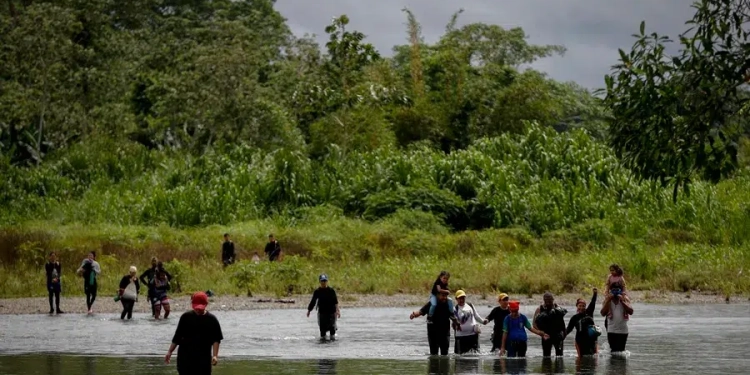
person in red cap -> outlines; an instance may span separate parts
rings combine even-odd
[[[179,346],[179,351],[177,361],[177,369],[179,374],[204,375],[210,375],[214,366],[218,364],[218,356],[220,343],[223,339],[221,328],[218,320],[215,316],[206,310],[208,303],[208,296],[203,292],[197,292],[192,297],[192,310],[184,313],[181,317],[168,352],[165,357],[165,362],[169,365],[173,351]]]
[[[550,340],[549,335],[533,327],[528,318],[524,315],[519,313],[520,305],[520,301],[510,301],[509,304],[510,315],[505,318],[503,325],[503,334],[500,355],[506,354],[506,347],[508,348],[507,353],[507,357],[525,357],[527,348],[527,344],[528,338],[526,333],[526,329],[540,336],[545,340]]]

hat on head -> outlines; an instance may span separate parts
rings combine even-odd
[[[504,300],[509,298],[509,295],[505,293],[500,293],[498,297],[499,300]]]
[[[509,309],[512,311],[518,311],[520,308],[520,302],[518,301],[510,301],[509,304]]]
[[[319,277],[319,281],[321,282],[328,281],[328,276],[325,274],[321,274]]]
[[[464,291],[463,290],[459,290],[456,292],[456,296],[457,300],[459,298],[466,297],[466,295]]]
[[[191,299],[193,309],[204,309],[207,307],[208,303],[208,297],[205,292],[198,292],[194,294],[193,295]]]

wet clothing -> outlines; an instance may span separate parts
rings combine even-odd
[[[454,348],[454,353],[461,355],[473,351],[477,352],[480,350],[479,339],[479,335],[477,334],[462,336],[457,335],[462,331],[457,331],[456,334]]]
[[[627,342],[627,338],[629,333],[627,315],[624,304],[622,302],[616,303],[610,300],[610,312],[606,318],[606,325],[608,341],[611,352],[620,352],[625,351],[625,347]]]
[[[563,356],[563,341],[565,334],[566,326],[563,318],[567,314],[567,310],[555,304],[551,308],[547,308],[543,305],[540,305],[539,312],[535,319],[536,327],[540,330],[549,335],[550,339],[542,341],[543,356],[547,357],[551,356],[551,351],[554,346],[556,356]]]
[[[236,259],[235,246],[232,241],[225,241],[222,246],[222,261],[224,264],[226,266],[234,263]]]
[[[163,280],[155,279],[152,284],[152,296],[151,300],[153,305],[158,305],[169,304],[167,293],[172,288],[168,280]]]
[[[502,340],[504,318],[511,314],[510,313],[509,309],[504,309],[499,306],[494,308],[486,318],[490,322],[494,321],[495,322],[491,339],[492,345],[492,352],[501,348]]]
[[[624,352],[628,338],[628,334],[624,334],[610,333],[608,331],[607,335],[608,341],[610,348],[610,352],[614,353],[615,352]]]
[[[449,307],[447,302],[438,302],[430,324],[427,324],[427,336],[431,355],[437,355],[439,351],[442,356],[448,355],[451,326],[451,318],[455,319],[453,311]],[[430,309],[430,302],[420,309],[421,315],[427,315]]]
[[[332,337],[334,337],[337,328],[336,323],[336,306],[338,305],[338,301],[336,293],[334,289],[330,287],[324,288],[320,287],[314,291],[311,301],[308,306],[308,311],[312,311],[317,305],[318,313],[318,323],[321,337],[324,337],[329,331]]]
[[[270,261],[274,261],[278,259],[279,256],[281,251],[281,247],[278,241],[272,241],[274,242],[270,242],[265,246],[265,250],[264,250]]]
[[[85,259],[82,263],[80,268],[84,282],[84,290],[86,297],[87,307],[90,311],[96,299],[98,286],[97,283],[97,277],[102,272],[98,262]]]
[[[54,311],[60,311],[60,302],[61,284],[60,280],[61,274],[61,266],[59,262],[48,262],[45,264],[46,278],[46,283],[48,292],[50,309],[50,313]],[[53,298],[54,300],[54,306],[53,303]]]
[[[589,333],[589,328],[595,325],[593,317],[597,298],[597,294],[595,292],[592,298],[584,313],[578,313],[572,316],[568,324],[566,331],[566,336],[570,334],[574,329],[576,330],[575,341],[582,356],[595,354],[596,349],[597,337],[592,337]]]
[[[207,312],[203,315],[199,315],[194,311],[188,311],[181,316],[175,333],[171,343],[178,345],[177,368],[179,374],[183,375],[187,374],[194,375],[198,375],[211,374],[212,368],[211,361],[213,344],[221,342],[223,337],[219,322],[213,314]]]
[[[123,307],[123,311],[121,313],[121,319],[131,319],[135,303],[140,290],[140,284],[137,278],[134,280],[130,275],[126,275],[120,280],[119,287],[121,291],[120,296],[120,301]]]
[[[508,340],[506,343],[506,356],[509,358],[525,358],[527,350],[527,345],[528,345],[527,341],[512,341]]]
[[[155,307],[152,302],[154,297],[153,288],[153,282],[156,276],[157,266],[153,266],[146,270],[140,275],[139,279],[141,284],[148,286],[147,297],[148,301],[152,306],[152,315],[155,315]],[[163,270],[167,277],[168,282],[172,280],[172,275],[165,270]]]
[[[531,322],[528,319],[524,314],[519,314],[519,316],[515,318],[509,315],[505,317],[502,325],[504,333],[507,333],[506,346],[507,357],[525,357],[527,348],[527,344],[528,338],[526,330],[532,328]]]
[[[319,312],[317,315],[318,322],[320,334],[320,338],[324,338],[329,332],[332,339],[335,336],[337,328],[336,321],[336,313],[328,314],[323,314]]]

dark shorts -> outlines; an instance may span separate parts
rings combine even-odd
[[[474,334],[467,336],[456,336],[455,340],[454,351],[455,354],[464,354],[473,351],[479,351],[479,335]]]
[[[516,357],[525,357],[527,350],[527,341],[510,341],[506,347],[507,357],[511,358]]]

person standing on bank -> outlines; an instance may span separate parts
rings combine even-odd
[[[478,352],[480,349],[479,344],[480,324],[486,324],[486,320],[480,316],[472,304],[466,302],[466,293],[462,290],[457,290],[456,297],[457,304],[455,308],[455,314],[460,327],[455,334],[454,354],[464,354],[473,351]]]
[[[222,262],[225,268],[226,267],[232,264],[236,261],[236,256],[235,247],[234,243],[230,239],[229,233],[224,233],[224,241],[222,245]]]
[[[57,313],[58,314],[62,314],[63,312],[60,308],[61,280],[60,281],[61,273],[61,264],[57,261],[55,252],[49,252],[49,260],[45,265],[47,288],[49,296],[49,305],[50,307],[49,314]],[[54,307],[53,304],[53,296],[54,298]]]
[[[505,293],[501,293],[498,297],[498,302],[499,306],[495,307],[486,318],[486,324],[493,321],[495,322],[493,333],[491,337],[492,347],[492,352],[500,349],[502,345],[503,325],[505,317],[511,314],[508,307],[509,301],[509,296]]]
[[[92,308],[96,298],[98,286],[97,283],[97,278],[101,273],[101,268],[99,264],[96,260],[96,255],[95,251],[91,251],[86,259],[85,258],[76,273],[83,277],[84,283],[84,289],[87,304],[88,314],[93,314]]]
[[[123,307],[123,310],[121,314],[121,320],[125,320],[126,316],[128,320],[132,319],[132,315],[133,309],[140,291],[140,284],[137,275],[137,269],[134,265],[129,268],[129,274],[124,276],[119,283],[119,291],[118,296]]]
[[[610,287],[610,292],[605,298],[602,308],[600,312],[603,317],[606,317],[605,324],[607,332],[607,337],[611,352],[624,352],[629,334],[628,325],[629,316],[635,313],[628,298],[622,295],[622,285],[618,283],[613,283]]]
[[[214,315],[207,311],[208,297],[204,292],[197,292],[192,297],[192,310],[182,314],[179,321],[168,352],[165,357],[165,363],[170,365],[171,357],[175,349],[179,346],[177,362],[177,370],[180,375],[211,375],[212,367],[218,364],[219,347],[223,337],[221,327],[218,320]]]
[[[279,243],[275,238],[273,234],[269,234],[268,239],[270,240],[265,247],[265,253],[268,257],[270,261],[277,261],[281,253],[281,247]]]
[[[563,342],[565,335],[566,325],[564,320],[567,310],[561,307],[556,304],[552,293],[548,292],[543,295],[544,302],[535,312],[533,320],[533,327],[549,335],[549,340],[542,340],[543,357],[550,357],[553,346],[555,349],[555,354],[558,358],[563,356]]]
[[[432,320],[427,323],[427,336],[431,355],[437,355],[439,350],[441,356],[448,355],[450,341],[451,321],[455,327],[459,328],[455,315],[448,302],[448,296],[451,292],[447,289],[441,289],[438,294],[436,307],[433,312]],[[410,319],[422,316],[428,315],[431,308],[431,303],[429,302],[420,309],[411,313]]]
[[[311,312],[317,305],[318,313],[318,323],[320,331],[320,336],[321,340],[325,339],[327,333],[330,332],[330,339],[334,341],[337,328],[336,320],[341,316],[337,296],[335,290],[328,286],[328,279],[327,275],[323,274],[319,276],[320,287],[314,291],[311,301],[308,306],[307,317],[309,318]]]

